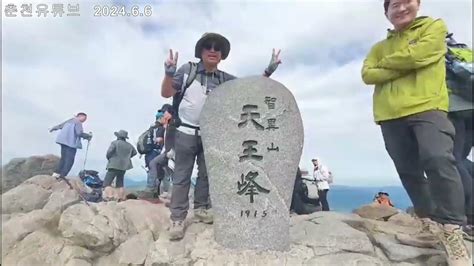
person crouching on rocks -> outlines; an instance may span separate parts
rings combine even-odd
[[[124,130],[121,130],[113,134],[118,138],[112,142],[106,153],[106,158],[108,159],[107,170],[103,185],[104,189],[104,200],[108,200],[113,192],[111,194],[111,184],[116,177],[115,187],[119,189],[118,190],[119,198],[124,198],[121,196],[125,195],[124,186],[124,176],[126,171],[133,168],[131,158],[135,156],[137,152],[133,145],[127,142],[128,136],[128,132]]]

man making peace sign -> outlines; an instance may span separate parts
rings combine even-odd
[[[173,118],[177,127],[175,149],[175,169],[173,177],[173,188],[170,206],[171,216],[170,239],[177,240],[184,237],[184,223],[189,207],[189,201],[188,197],[195,158],[198,166],[198,176],[194,194],[194,208],[195,217],[200,221],[206,223],[213,223],[213,216],[209,211],[210,207],[209,194],[209,186],[199,125],[199,117],[207,96],[214,88],[227,81],[235,79],[236,77],[218,69],[218,64],[228,56],[230,51],[230,42],[223,36],[216,33],[205,33],[198,41],[195,46],[195,57],[201,60],[197,63],[190,63],[182,65],[177,71],[178,52],[173,55],[172,49],[165,63],[165,76],[162,83],[161,93],[164,98],[173,97],[173,107],[174,111]],[[268,78],[277,68],[281,61],[279,57],[279,52],[273,51],[271,60],[263,75]]]

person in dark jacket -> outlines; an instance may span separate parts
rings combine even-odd
[[[308,196],[308,190],[305,184],[303,183],[301,170],[298,168],[295,181],[294,186],[292,197],[292,203],[291,201],[290,211],[292,211],[299,215],[308,214],[321,210],[319,199],[310,199]]]
[[[149,148],[149,152],[145,154],[145,163],[147,171],[147,183],[146,187],[144,191],[140,192],[140,198],[156,198],[159,192],[159,186],[160,182],[158,178],[162,177],[164,174],[164,170],[156,166],[156,159],[162,152],[164,144],[164,139],[165,129],[164,125],[165,121],[164,113],[159,111],[155,114],[155,124],[150,127],[149,132],[148,142]]]
[[[165,128],[163,126],[163,122],[164,114],[158,111],[155,116],[155,123],[151,125],[149,131],[149,135],[147,139],[147,144],[149,152],[145,153],[145,165],[147,169],[149,169],[149,165],[152,160],[161,153],[162,148],[163,148]]]
[[[113,180],[116,178],[116,188],[123,188],[124,184],[124,176],[126,171],[133,168],[131,158],[135,156],[137,152],[133,145],[127,142],[128,136],[128,132],[124,130],[119,131],[114,133],[118,140],[113,141],[110,146],[107,152],[106,156],[108,160],[107,168],[107,172],[105,177],[103,186],[106,187],[111,186]]]
[[[149,162],[148,167],[149,168],[148,175],[148,188],[151,193],[161,194],[160,186],[163,180],[163,191],[167,195],[170,183],[169,180],[169,173],[167,176],[167,171],[164,169],[167,168],[169,157],[172,157],[172,153],[169,153],[172,148],[174,144],[174,138],[175,128],[169,123],[172,118],[172,107],[168,104],[164,104],[161,109],[159,109],[156,116],[164,130],[161,132],[160,137],[162,137],[165,143],[162,143],[161,154],[155,157]]]
[[[81,138],[86,139],[90,141],[92,137],[92,133],[84,133],[82,125],[87,119],[87,114],[80,112],[74,117],[62,123],[51,128],[49,132],[60,130],[59,134],[58,134],[55,142],[61,146],[61,157],[57,168],[52,175],[53,177],[58,178],[63,178],[67,176],[73,166],[77,149],[82,149]]]

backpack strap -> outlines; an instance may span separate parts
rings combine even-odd
[[[190,69],[186,80],[182,87],[181,91],[173,98],[173,108],[176,114],[177,114],[178,109],[179,105],[182,100],[187,89],[194,81],[197,75],[197,66],[198,64],[194,62],[189,62]]]
[[[148,130],[147,137],[146,135],[145,141],[144,139],[146,145],[152,145],[153,143],[153,133],[154,129],[152,125]]]
[[[197,75],[197,68],[198,64],[194,62],[189,62],[190,67],[190,71],[189,71],[187,79],[185,85],[182,90],[181,94],[184,95],[185,90],[192,84],[195,79]]]
[[[179,106],[184,96],[187,89],[194,81],[196,79],[198,63],[193,62],[189,62],[189,70],[187,78],[185,82],[183,82],[182,88],[180,92],[173,97],[173,101],[172,105],[173,109],[173,124],[178,128],[181,123],[179,118],[178,109],[179,111]]]
[[[219,84],[221,84],[225,82],[225,76],[223,71],[219,71],[219,75],[218,80],[219,78]]]

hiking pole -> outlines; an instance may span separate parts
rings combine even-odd
[[[84,171],[85,169],[86,164],[87,160],[88,152],[90,144],[90,140],[87,140],[87,144],[85,156],[82,170]]]
[[[75,190],[76,192],[79,196],[84,202],[87,206],[90,206],[86,199],[83,196],[78,188],[73,187],[71,183],[64,177],[60,177],[60,179],[66,182],[66,183],[70,188],[71,189]]]

